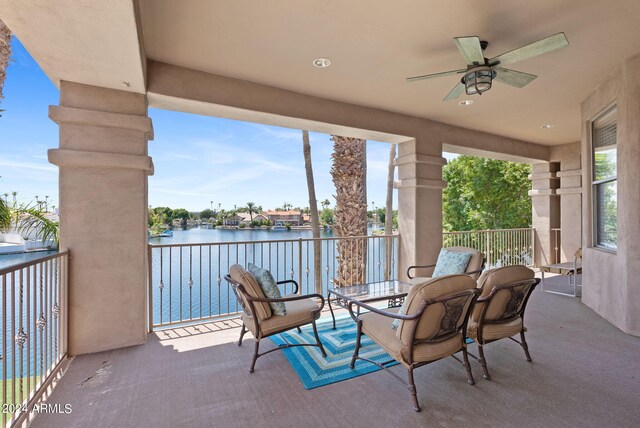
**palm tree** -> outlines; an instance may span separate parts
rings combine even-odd
[[[59,223],[48,218],[43,210],[37,205],[20,205],[14,204],[10,205],[6,202],[0,199],[0,232],[14,229],[23,234],[28,234],[35,231],[37,237],[44,241],[48,240],[52,240],[57,243],[59,238]]]
[[[331,170],[332,179],[336,188],[336,203],[334,213],[334,231],[337,237],[345,237],[366,236],[367,230],[366,173],[366,140],[333,135],[334,151],[332,155],[333,163]],[[337,240],[338,255],[338,274],[334,281],[338,287],[356,284],[362,284],[366,282],[366,256],[367,252],[366,239]]]
[[[307,130],[302,130],[303,144],[303,153],[304,157],[310,209],[310,217],[312,228],[312,236],[314,239],[314,281],[316,293],[322,294],[321,249],[319,218],[313,173],[311,157],[311,149],[309,139],[309,134]]]
[[[13,200],[13,204],[16,205],[17,203],[17,191],[13,191],[12,194]]]
[[[387,186],[385,221],[385,235],[392,235],[393,221],[393,187],[396,150],[395,144],[391,144],[389,155],[388,175]],[[391,238],[386,238],[386,252],[384,274],[385,280],[389,280],[390,276],[392,263],[393,241]]]
[[[0,19],[0,101],[3,97],[3,88],[6,76],[6,72],[10,57],[11,57],[11,32],[7,26]],[[1,113],[4,110],[0,110]]]
[[[322,201],[321,204],[323,207],[323,209],[325,209],[330,206],[330,201],[327,199],[326,199]]]
[[[250,214],[250,222],[253,222],[253,213],[257,213],[257,211],[255,207],[255,203],[251,202],[247,202],[248,213]]]

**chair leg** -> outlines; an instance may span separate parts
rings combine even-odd
[[[491,380],[488,370],[483,350],[483,346],[479,343],[478,344],[478,349],[480,358],[479,361],[483,369],[484,374],[484,378],[488,380]]]
[[[358,357],[361,340],[362,333],[361,329],[362,323],[358,322],[357,326],[356,341],[354,352],[352,359],[350,363],[350,367],[352,370],[355,366],[355,362],[357,357]]]
[[[257,358],[259,357],[259,343],[260,339],[255,339],[255,346],[254,353],[250,369],[249,370],[250,373],[253,373]]]
[[[301,328],[299,327],[297,327],[297,330],[300,335],[302,332]]]
[[[411,367],[407,370],[408,372],[408,384],[407,386],[411,394],[414,406],[414,410],[419,413],[421,410],[417,397],[417,393],[414,380],[413,372],[413,368]]]
[[[243,323],[241,330],[240,337],[238,342],[238,346],[241,346],[244,334],[248,331]]]
[[[464,365],[465,368],[467,373],[468,381],[469,385],[474,385],[475,383],[471,369],[471,366],[469,362],[468,353],[466,347],[465,347],[461,350],[463,351]]]
[[[316,339],[317,345],[320,349],[323,356],[323,357],[327,357],[327,355],[322,344],[318,335],[316,324],[314,319],[312,322],[312,324],[314,335]]]
[[[524,330],[520,332],[521,341],[520,344],[525,352],[526,358],[528,362],[532,362],[532,358],[531,357],[528,349],[528,345],[525,338]]]

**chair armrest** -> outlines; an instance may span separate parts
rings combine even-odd
[[[412,269],[425,268],[434,267],[437,265],[435,264],[431,264],[429,265],[423,265],[409,266],[407,269],[407,277],[410,279],[416,278],[410,275],[410,270]]]
[[[284,281],[279,281],[275,284],[280,285],[282,285],[290,283],[294,284],[294,289],[293,294],[297,294],[299,289],[299,287],[298,283],[294,280],[282,280]]]
[[[253,302],[267,302],[265,303],[274,302],[284,302],[302,300],[311,298],[315,298],[320,299],[321,302],[319,310],[320,310],[324,307],[325,301],[323,296],[319,294],[314,294],[300,295],[290,296],[278,298],[257,298],[248,296],[244,293],[248,301]]]

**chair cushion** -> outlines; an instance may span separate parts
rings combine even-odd
[[[472,254],[467,252],[451,251],[443,248],[440,252],[437,261],[432,277],[438,277],[446,275],[461,274],[465,272],[471,258]]]
[[[282,297],[278,286],[270,271],[259,267],[251,263],[248,263],[248,270],[254,277],[261,288],[264,294],[268,298],[280,298]],[[269,305],[272,311],[273,315],[282,316],[286,315],[286,308],[284,302],[269,302]]]
[[[229,269],[229,274],[232,279],[243,286],[247,294],[252,297],[257,298],[266,298],[260,286],[257,282],[256,279],[239,264],[234,264]],[[259,320],[264,320],[269,318],[273,315],[271,309],[268,303],[264,302],[254,302],[256,314]],[[247,308],[251,308],[246,300],[244,302]]]
[[[391,328],[390,318],[384,316],[373,312],[364,313],[359,316],[363,323],[363,332],[374,341],[380,345],[389,355],[401,363],[405,366],[409,365],[408,347],[403,344],[397,336],[395,330]],[[413,362],[428,362],[437,360],[453,354],[462,349],[462,334],[457,335],[444,341],[435,343],[415,343],[413,353]],[[389,312],[398,312],[397,308],[387,310]]]
[[[491,291],[495,286],[533,279],[535,275],[533,271],[526,266],[510,266],[492,269],[483,272],[478,280],[478,288],[483,288],[480,297],[489,295]],[[504,309],[511,297],[509,291],[504,290],[497,293],[491,300],[490,305],[485,314],[485,319],[492,320],[500,316],[504,311]],[[486,303],[480,302],[476,304],[469,321],[478,322],[483,307]]]
[[[320,317],[319,307],[313,299],[309,298],[286,302],[286,316],[281,316],[273,317],[259,322],[259,326],[260,332],[256,332],[253,318],[244,312],[242,318],[243,322],[256,338],[261,338],[307,324]]]
[[[518,318],[507,323],[493,324],[484,324],[483,327],[482,337],[483,341],[496,340],[513,336],[519,334],[523,327],[522,318],[518,317]],[[467,332],[468,337],[478,341],[477,334],[478,323],[474,321],[470,320],[468,325]]]
[[[421,284],[413,286],[405,299],[409,301],[408,304],[407,314],[414,314],[419,311],[424,301],[428,299],[434,299],[443,296],[473,289],[476,287],[476,282],[468,275],[460,274],[462,275],[450,275],[431,279],[426,281]],[[420,319],[416,330],[415,339],[418,340],[431,338],[438,333],[442,319],[446,311],[443,303],[429,305]],[[411,325],[417,321],[402,321],[399,325],[396,331],[396,336],[400,339],[402,343],[408,344],[411,339]],[[461,318],[457,322],[461,326],[465,319]]]

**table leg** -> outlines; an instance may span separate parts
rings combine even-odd
[[[331,300],[330,295],[331,297],[331,291],[328,291],[328,296],[327,300],[331,315],[332,316],[333,330],[336,330],[336,325],[334,312],[331,304]]]

